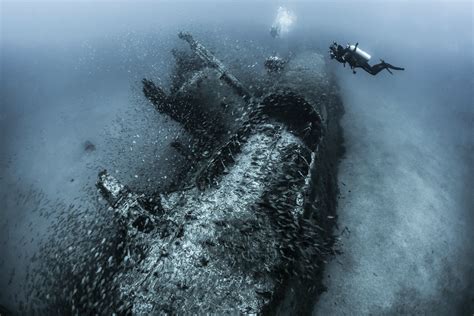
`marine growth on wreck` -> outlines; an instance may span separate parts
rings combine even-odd
[[[102,254],[94,256],[95,268],[68,268],[51,273],[69,282],[53,282],[50,300],[44,309],[74,314],[109,313],[142,315],[161,314],[214,314],[237,313],[245,314],[308,313],[316,296],[323,290],[320,278],[327,257],[331,251],[337,192],[336,172],[341,140],[339,125],[342,107],[335,85],[327,71],[323,57],[316,53],[302,53],[287,60],[272,57],[266,61],[267,72],[250,83],[241,81],[213,54],[189,33],[180,33],[179,38],[189,43],[189,49],[172,51],[176,61],[170,88],[160,87],[150,78],[143,79],[143,94],[159,113],[178,123],[186,133],[186,137],[178,138],[171,144],[185,159],[186,163],[177,170],[176,180],[170,187],[152,194],[133,191],[117,177],[105,170],[98,173],[97,188],[109,206],[107,217],[116,222],[114,239],[92,249]],[[268,60],[277,62],[276,69]],[[85,262],[92,259],[86,255]]]

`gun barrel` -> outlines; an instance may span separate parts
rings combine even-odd
[[[188,42],[191,48],[196,54],[199,57],[211,68],[215,69],[219,74],[221,79],[224,81],[236,91],[236,93],[246,99],[250,99],[251,95],[248,91],[242,84],[233,74],[229,72],[223,63],[218,59],[203,45],[195,40],[191,34],[184,32],[180,32],[178,35],[179,38],[184,40]]]

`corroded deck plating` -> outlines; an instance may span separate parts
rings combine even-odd
[[[232,73],[201,44],[194,40],[190,34],[181,33],[180,37],[188,42],[203,64],[195,71],[186,75],[188,79],[172,89],[175,93],[169,94],[149,80],[144,80],[144,93],[158,111],[178,121],[193,137],[190,145],[176,144],[176,148],[191,158],[189,165],[183,168],[181,180],[170,192],[164,192],[152,198],[132,193],[106,172],[100,173],[98,186],[127,228],[126,251],[117,279],[125,309],[137,314],[172,313],[256,313],[282,311],[318,291],[318,287],[304,288],[308,284],[315,284],[330,238],[330,228],[335,205],[335,166],[327,161],[334,158],[337,128],[327,126],[328,118],[337,121],[336,100],[326,97],[331,89],[325,74],[320,71],[316,76],[303,72],[298,60],[275,79],[270,92],[260,97],[254,97]],[[295,89],[295,74],[304,79],[310,75],[318,89]],[[217,97],[224,101],[224,110],[213,107]],[[299,308],[302,312],[308,303],[301,303]],[[220,79],[228,85],[215,85]]]

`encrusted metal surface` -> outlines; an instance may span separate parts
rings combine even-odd
[[[133,312],[139,314],[156,313],[160,311],[168,311],[179,314],[184,313],[230,312],[257,313],[269,302],[277,284],[275,276],[285,261],[282,251],[284,245],[275,231],[272,222],[272,214],[268,214],[258,207],[274,178],[275,174],[279,172],[286,157],[282,156],[286,149],[296,146],[300,147],[301,143],[295,136],[275,126],[267,126],[263,132],[251,136],[236,159],[235,164],[217,186],[203,192],[195,188],[163,197],[164,218],[173,223],[174,232],[161,239],[159,228],[149,236],[145,259],[127,272],[122,281],[122,290],[133,302]],[[296,205],[296,200],[287,202]]]
[[[173,146],[189,158],[189,165],[183,168],[183,177],[172,192],[163,192],[153,198],[133,193],[105,172],[101,173],[97,184],[127,230],[123,258],[116,268],[114,281],[117,285],[123,305],[121,310],[139,314],[186,314],[259,313],[280,310],[290,296],[288,291],[309,294],[314,290],[304,290],[304,280],[314,280],[321,262],[327,236],[325,215],[332,210],[333,188],[323,182],[331,180],[332,169],[323,164],[325,153],[321,149],[323,130],[319,109],[296,92],[293,76],[299,71],[305,79],[308,75],[298,64],[305,60],[296,60],[283,72],[270,92],[259,98],[251,95],[241,82],[225,68],[224,64],[187,33],[181,33],[180,38],[185,39],[202,62],[194,71],[182,76],[180,86],[172,88],[170,96],[150,81],[144,79],[144,93],[160,113],[168,115],[183,125],[193,137],[190,145],[186,146],[177,141]],[[319,92],[302,89],[302,93],[311,97]],[[230,90],[225,90],[216,80],[227,84]],[[303,297],[292,297],[290,301],[297,301]],[[323,74],[319,81],[324,82]]]

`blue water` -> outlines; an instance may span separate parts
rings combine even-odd
[[[150,182],[162,188],[169,180],[167,170],[180,163],[179,157],[168,145],[181,131],[178,126],[155,113],[142,96],[140,82],[143,77],[151,78],[167,87],[174,60],[169,50],[186,46],[175,37],[179,30],[189,30],[227,64],[233,72],[245,81],[261,70],[264,58],[274,52],[287,56],[310,50],[326,54],[328,45],[334,40],[342,43],[357,42],[372,55],[374,63],[380,58],[407,69],[393,75],[383,72],[375,78],[360,71],[354,76],[349,69],[328,60],[339,81],[346,109],[343,125],[346,140],[347,154],[341,165],[340,227],[348,227],[353,233],[343,237],[343,255],[328,264],[327,290],[315,308],[315,314],[451,313],[470,310],[473,297],[473,210],[474,102],[472,2],[440,2],[426,1],[404,2],[281,2],[191,2],[25,2],[3,1],[1,5],[0,88],[0,212],[0,304],[16,310],[23,295],[26,269],[39,244],[52,234],[50,226],[62,205],[74,204],[88,214],[94,215],[94,185],[98,171],[103,168],[111,169],[134,188],[146,190]],[[268,33],[279,4],[293,10],[297,18],[293,28],[284,38],[273,40]],[[91,141],[97,149],[89,153],[84,151],[84,141]]]

